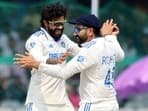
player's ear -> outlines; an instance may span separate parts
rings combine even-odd
[[[94,35],[93,34],[93,28],[88,28],[89,37],[90,36]]]
[[[48,22],[45,20],[43,20],[43,22],[46,28],[47,26],[48,28]]]
[[[94,29],[92,28],[90,28],[90,32],[94,32]]]

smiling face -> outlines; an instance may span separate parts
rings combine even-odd
[[[62,35],[64,30],[64,25],[66,21],[64,18],[64,16],[62,16],[60,17],[55,19],[51,21],[47,21],[46,20],[45,25],[46,23],[45,28],[50,35],[56,40],[54,41],[58,41]]]
[[[67,14],[67,10],[65,6],[64,6],[58,2],[59,3],[56,3],[50,4],[43,8],[41,14],[41,18],[40,23],[41,21],[41,27],[45,28],[48,33],[52,36],[55,41],[58,41],[63,33],[65,20]]]
[[[89,28],[82,25],[75,25],[74,30],[74,35],[76,38],[79,45],[87,41],[87,29]]]

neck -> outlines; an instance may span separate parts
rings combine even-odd
[[[95,35],[91,35],[93,36],[89,36],[87,40],[87,42],[88,42],[95,38]]]

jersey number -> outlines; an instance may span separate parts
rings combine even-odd
[[[109,88],[113,87],[113,80],[112,75],[114,71],[114,67],[111,71],[111,69],[109,69],[105,78],[105,83],[104,81],[105,86],[107,86]]]

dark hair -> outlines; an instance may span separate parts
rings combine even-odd
[[[59,3],[61,2],[57,2],[57,3],[47,5],[46,7],[42,9],[41,15],[41,19],[40,22],[42,27],[44,27],[44,25],[43,20],[50,21],[51,21],[62,16],[64,16],[64,18],[66,18],[67,12],[66,6],[65,8],[62,4]]]
[[[100,28],[98,29],[95,28],[94,30],[94,34],[97,36],[98,36],[102,35],[100,33]]]

